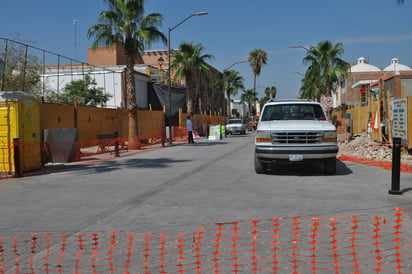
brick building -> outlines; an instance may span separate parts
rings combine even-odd
[[[350,72],[346,78],[340,83],[340,87],[338,90],[338,105],[355,106],[366,103],[366,98],[368,90],[377,90],[379,83],[383,84],[378,87],[386,91],[390,90],[390,99],[396,99],[405,96],[412,96],[412,69],[405,65],[400,64],[398,58],[393,58],[390,65],[382,69],[368,63],[364,57],[359,57],[357,64],[352,64]],[[406,91],[402,96],[402,87]]]

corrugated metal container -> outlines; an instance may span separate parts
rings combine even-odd
[[[12,174],[16,172],[16,164],[15,159],[21,159],[18,164],[21,172],[36,169],[41,167],[41,163],[40,142],[41,138],[40,133],[40,108],[38,100],[32,95],[24,92],[17,91],[13,92],[0,92],[0,173]],[[19,153],[15,158],[13,141],[18,141]]]

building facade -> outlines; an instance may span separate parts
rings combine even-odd
[[[366,97],[371,90],[377,91],[377,85],[381,82],[386,82],[385,87],[380,86],[385,92],[389,90],[391,99],[397,99],[402,97],[401,91],[403,87],[405,91],[404,96],[412,96],[412,69],[405,65],[400,64],[398,58],[393,58],[390,65],[382,69],[368,63],[364,57],[359,57],[357,63],[352,65],[346,79],[342,80],[338,92],[338,97],[339,105],[350,106],[358,106],[366,103]]]
[[[188,87],[186,87],[186,83],[185,79],[174,79],[175,70],[171,70],[171,78],[172,86],[187,88],[189,89],[189,99],[193,107],[192,112],[196,113],[207,112],[218,113],[225,116],[225,110],[226,100],[223,91],[218,91],[215,87],[214,83],[218,79],[219,71],[213,67],[209,65],[209,73],[208,77],[199,77],[198,73],[193,73],[193,78]],[[168,84],[168,77],[169,61],[168,50],[153,50],[149,51],[145,51],[138,55],[135,62],[137,66],[145,66],[145,73],[149,76],[150,81],[164,84]],[[95,66],[102,66],[125,65],[126,62],[123,47],[114,44],[112,47],[103,47],[95,49],[91,48],[88,49],[88,63]],[[174,61],[173,55],[170,55],[171,63]]]

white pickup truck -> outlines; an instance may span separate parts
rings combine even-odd
[[[266,173],[268,165],[275,166],[272,164],[281,163],[312,162],[319,161],[324,164],[326,174],[336,174],[336,156],[338,151],[336,127],[327,120],[324,109],[320,103],[306,100],[288,100],[286,101],[277,101],[266,103],[263,108],[259,121],[255,141],[255,152],[254,159],[255,171],[259,174]]]

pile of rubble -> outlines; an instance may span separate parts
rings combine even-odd
[[[351,137],[347,134],[338,136],[338,141],[339,149],[338,156],[343,155],[372,160],[381,161],[392,161],[392,147],[390,144],[377,142],[373,141],[369,135],[363,134],[356,136]],[[402,154],[402,160],[408,160],[412,157],[406,154]]]

